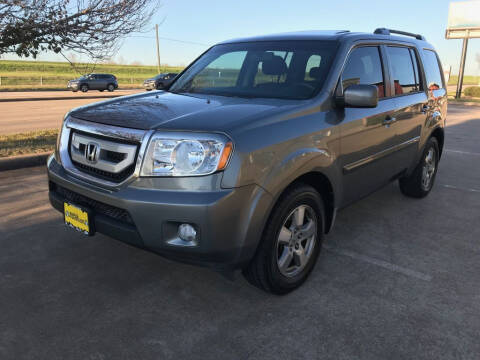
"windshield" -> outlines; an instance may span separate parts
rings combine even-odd
[[[272,42],[252,42],[217,45],[212,48],[202,56],[174,82],[169,91],[179,93],[198,93],[224,96],[257,97],[292,99],[307,99],[319,92],[329,71],[331,63],[337,47],[336,42],[330,41],[274,41]]]

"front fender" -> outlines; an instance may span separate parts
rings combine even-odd
[[[335,154],[327,149],[309,148],[303,148],[289,154],[281,161],[273,165],[271,170],[264,178],[260,185],[275,197],[281,193],[287,187],[298,178],[310,172],[320,172],[331,179],[334,175],[333,167],[335,162]]]

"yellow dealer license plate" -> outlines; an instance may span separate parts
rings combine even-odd
[[[74,205],[68,203],[64,203],[64,216],[65,224],[89,236],[92,232],[89,222],[89,216],[88,212]]]

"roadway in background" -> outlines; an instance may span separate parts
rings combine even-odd
[[[19,133],[37,130],[59,128],[63,118],[64,114],[73,108],[95,102],[102,101],[102,97],[106,97],[114,95],[128,95],[136,93],[144,92],[144,90],[118,90],[112,93],[108,92],[90,91],[86,93],[65,91],[25,92],[0,92],[0,99],[8,99],[21,98],[28,99],[42,97],[51,97],[51,100],[27,101],[16,101],[0,102],[0,135]],[[70,96],[78,97],[78,99],[58,99],[62,97],[72,97]],[[91,96],[97,96],[92,100]]]

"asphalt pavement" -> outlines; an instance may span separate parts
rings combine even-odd
[[[65,91],[25,92],[0,92],[0,99],[6,100],[21,99],[26,99],[26,101],[12,101],[0,102],[0,135],[26,132],[37,130],[59,128],[65,114],[67,112],[73,108],[95,102],[102,101],[102,98],[106,98],[110,96],[120,96],[143,92],[142,90],[118,90],[112,93],[108,92],[90,91],[86,93]],[[31,100],[39,97],[45,98],[43,100]],[[73,95],[76,99],[70,99]],[[90,98],[93,96],[97,98]]]
[[[296,291],[283,297],[273,296],[251,287],[242,277],[230,281],[207,269],[176,263],[101,235],[87,237],[64,227],[61,214],[51,209],[47,200],[47,182],[44,166],[0,173],[0,359],[307,359],[480,359],[480,141],[480,109],[450,105],[445,149],[434,188],[427,198],[420,200],[403,197],[395,183],[339,212],[334,231],[328,235],[317,265],[306,283]]]

